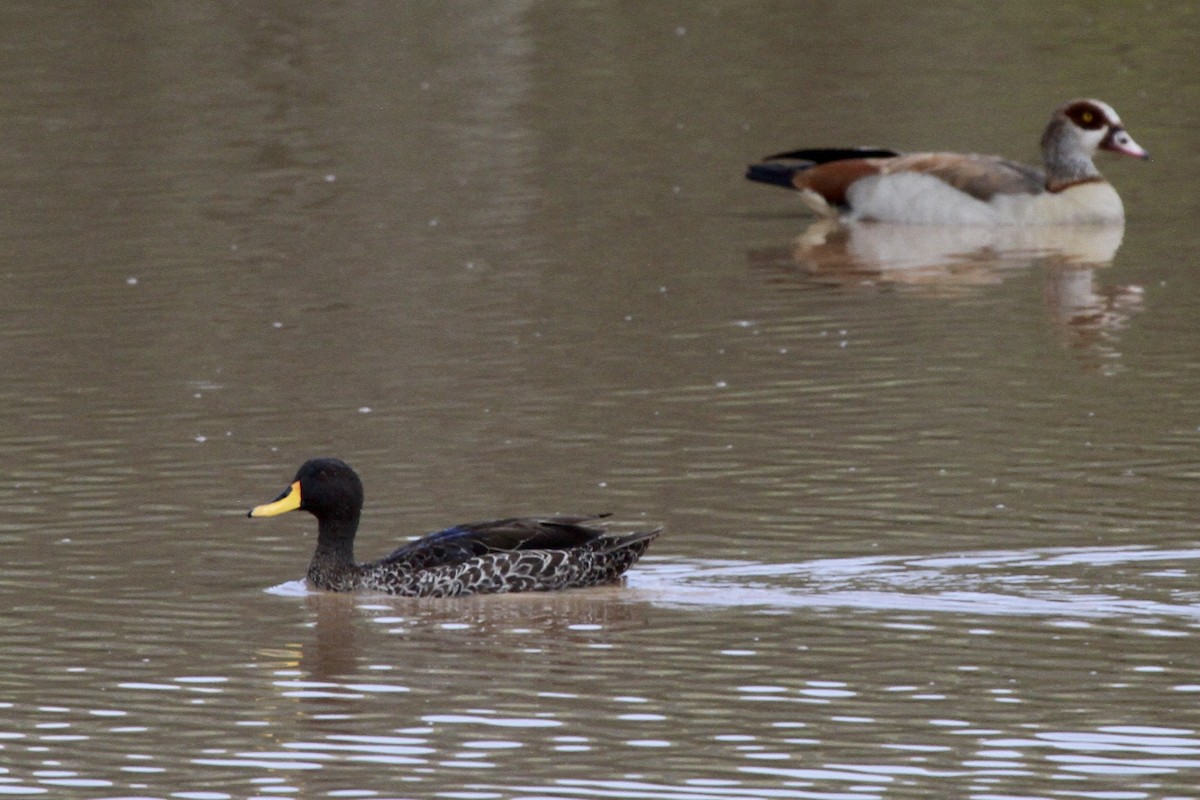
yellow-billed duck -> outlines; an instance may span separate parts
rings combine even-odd
[[[301,466],[291,484],[272,502],[252,508],[249,517],[270,517],[294,510],[308,511],[318,519],[318,542],[306,576],[312,588],[334,591],[366,590],[406,596],[445,596],[567,589],[615,582],[645,551],[662,529],[609,536],[604,528],[588,524],[607,515],[512,518],[459,525],[416,539],[377,561],[360,564],[354,560],[353,546],[364,498],[362,482],[353,469],[337,458],[312,459]]]

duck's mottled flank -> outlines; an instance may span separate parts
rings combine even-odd
[[[373,591],[405,596],[442,597],[472,594],[560,590],[615,582],[640,558],[662,529],[613,536],[593,523],[607,515],[502,519],[456,526],[410,542],[379,561],[361,564],[354,560],[353,545],[363,501],[362,485],[356,473],[342,461],[327,458],[310,460],[301,467],[291,485],[275,501],[252,509],[249,516],[271,516],[298,509],[308,511],[318,518],[318,542],[306,576],[312,588],[334,591]]]

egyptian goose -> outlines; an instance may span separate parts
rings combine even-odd
[[[805,205],[824,217],[845,214],[847,218],[916,224],[1056,224],[1121,222],[1125,216],[1119,195],[1093,164],[1092,157],[1098,148],[1145,160],[1150,155],[1129,136],[1112,106],[1094,99],[1075,99],[1056,109],[1041,139],[1044,170],[995,156],[951,153],[901,153],[877,148],[798,150],[777,154],[747,168],[748,179],[799,190]]]

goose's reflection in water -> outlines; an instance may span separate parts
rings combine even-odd
[[[977,292],[978,287],[999,284],[1014,271],[1036,266],[1044,269],[1046,307],[1065,343],[1087,367],[1108,373],[1116,370],[1120,353],[1115,349],[1119,333],[1142,307],[1143,290],[1137,285],[1103,285],[1096,273],[1111,264],[1123,240],[1124,225],[1022,226],[922,226],[823,219],[812,224],[785,249],[756,252],[751,261],[779,283],[801,283],[846,288],[902,289],[930,296],[956,298]]]

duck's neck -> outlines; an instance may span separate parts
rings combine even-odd
[[[352,587],[347,584],[358,574],[359,570],[354,558],[353,544],[359,521],[358,513],[326,517],[319,520],[318,541],[306,576],[315,587],[323,589],[344,590]]]
[[[1052,135],[1047,134],[1042,143],[1043,159],[1046,171],[1046,189],[1051,192],[1056,192],[1077,184],[1103,180],[1103,177],[1088,154],[1075,141],[1068,141],[1064,134]]]

